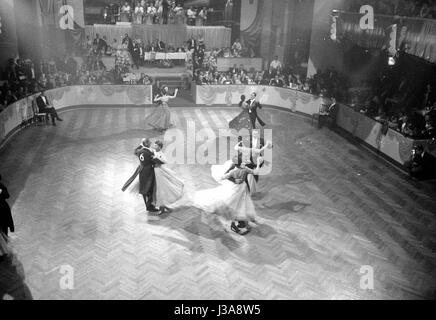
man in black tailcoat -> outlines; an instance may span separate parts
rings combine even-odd
[[[256,118],[261,126],[265,126],[265,124],[260,118],[257,113],[257,109],[259,108],[260,109],[263,107],[262,106],[256,99],[256,93],[252,92],[251,97],[247,102],[249,116],[252,123],[253,129],[255,128],[256,120]]]
[[[159,160],[153,158],[154,153],[150,146],[151,146],[151,142],[148,138],[143,140],[140,146],[135,149],[134,154],[139,158],[140,164],[137,168],[135,172],[122,187],[122,191],[125,191],[139,174],[139,193],[143,196],[147,211],[151,212],[155,212],[159,211],[153,204],[154,201],[153,196],[155,185],[155,178],[154,165],[163,163]]]
[[[58,115],[56,109],[50,105],[49,101],[45,95],[44,91],[41,91],[40,95],[36,98],[36,102],[38,109],[40,113],[46,113],[51,115],[52,123],[55,127],[56,125],[55,119],[60,120],[58,121],[63,121]]]

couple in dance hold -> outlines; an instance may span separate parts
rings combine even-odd
[[[262,120],[257,113],[257,109],[261,109],[262,105],[256,99],[257,94],[253,92],[250,97],[247,101],[245,95],[241,95],[241,100],[239,103],[239,107],[243,109],[243,110],[239,115],[229,122],[229,128],[238,131],[242,129],[246,129],[250,131],[256,128],[256,119],[263,128],[266,124]]]
[[[265,143],[258,130],[253,130],[249,138],[250,141],[240,136],[237,144],[234,148],[238,154],[231,159],[227,161],[222,165],[213,165],[211,168],[211,175],[220,185],[215,188],[207,190],[197,191],[194,196],[193,202],[195,206],[210,214],[217,214],[222,223],[226,224],[230,220],[230,229],[235,232],[241,235],[247,234],[251,228],[250,223],[256,223],[256,212],[254,204],[251,197],[256,192],[260,168],[264,165],[263,153],[266,148],[273,147],[270,141]]]
[[[183,195],[184,184],[181,180],[177,178],[175,172],[165,166],[167,159],[162,151],[163,147],[163,143],[157,139],[154,143],[147,138],[142,140],[142,143],[134,150],[134,154],[138,157],[140,163],[135,172],[127,181],[122,188],[123,192],[131,186],[131,190],[138,190],[143,197],[147,211],[152,212],[159,212],[157,214],[168,213],[173,210],[168,206],[179,200]],[[139,180],[134,184],[132,184],[139,175]]]
[[[169,128],[174,126],[174,122],[171,116],[171,112],[168,104],[168,100],[176,98],[178,92],[178,88],[176,89],[174,94],[170,95],[168,90],[169,90],[167,86],[165,86],[159,91],[161,92],[154,97],[154,102],[158,104],[155,108],[150,114],[146,116],[145,121],[146,125],[151,127],[156,130],[162,133]]]
[[[221,223],[229,226],[231,230],[241,235],[247,234],[250,230],[250,223],[256,223],[256,210],[250,195],[256,192],[256,187],[259,171],[263,164],[262,152],[271,145],[269,141],[266,145],[255,129],[248,143],[240,137],[235,149],[238,153],[233,159],[229,160],[222,165],[211,165],[211,175],[220,186],[211,189],[195,191],[191,200],[193,206],[198,208],[210,215],[217,215]],[[163,213],[172,211],[171,205],[183,197],[184,184],[171,169],[165,167],[166,159],[162,151],[163,145],[159,140],[152,143],[149,139],[143,139],[141,145],[136,148],[134,153],[138,158],[140,163],[135,172],[124,185],[122,189],[124,191],[130,187],[134,190],[139,188],[139,192],[143,197],[147,211]],[[139,182],[132,184],[138,175]]]

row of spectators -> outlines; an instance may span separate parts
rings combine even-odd
[[[124,77],[129,70],[117,68],[108,71],[101,60],[87,59],[79,66],[76,60],[71,56],[66,56],[62,59],[52,58],[48,59],[44,59],[37,63],[35,63],[28,59],[9,59],[7,66],[3,69],[0,91],[0,112],[8,105],[28,96],[41,91],[63,86],[80,84],[84,85],[93,84],[125,84]],[[140,84],[152,84],[152,79],[143,73],[136,79],[135,83]]]
[[[399,77],[397,73],[389,73],[389,69],[381,73],[370,85],[367,97],[362,104],[357,101],[348,77],[333,69],[320,70],[310,78],[287,66],[283,66],[276,56],[270,64],[268,69],[260,72],[248,70],[242,65],[235,65],[226,72],[218,72],[213,61],[213,49],[209,57],[202,59],[201,51],[194,69],[194,79],[197,85],[216,84],[267,85],[295,89],[313,94],[334,97],[342,103],[350,105],[358,111],[384,124],[386,128],[397,130],[406,136],[418,139],[429,139],[436,138],[435,126],[436,122],[436,89],[428,83],[423,92],[414,88],[411,84],[416,81],[405,76]]]
[[[346,8],[344,10],[354,12],[359,12],[359,8],[363,5],[371,5],[374,9],[374,14],[396,15],[400,16],[415,17],[431,19],[436,19],[436,0],[394,0],[396,1],[388,0],[351,0],[345,2]]]
[[[347,80],[345,76],[340,74],[334,69],[328,69],[324,71],[320,71],[312,77],[306,78],[306,75],[301,73],[290,66],[284,66],[276,55],[271,62],[268,69],[262,71],[248,70],[242,64],[239,66],[235,65],[226,72],[218,72],[217,69],[216,59],[222,55],[223,50],[214,49],[206,56],[204,45],[203,47],[195,48],[193,56],[194,64],[194,79],[197,84],[246,84],[269,85],[279,87],[290,88],[311,93],[317,95],[322,94],[336,97],[340,100],[345,98],[347,94]],[[237,39],[235,43],[239,43]]]
[[[397,91],[387,94],[383,91],[384,85],[380,83],[380,87],[374,87],[371,94],[362,105],[356,104],[351,100],[349,104],[362,113],[383,123],[386,128],[390,128],[399,131],[404,135],[416,139],[431,139],[436,138],[436,133],[435,129],[436,121],[436,101],[433,87],[429,84],[427,85],[424,93],[413,97],[408,96],[403,87],[408,83],[402,79],[402,83]],[[412,105],[406,100],[412,98]],[[391,77],[389,81],[395,82]]]
[[[114,8],[106,7],[104,16],[107,23],[113,23],[118,20],[126,22],[131,22],[139,24],[175,24],[202,25],[207,25],[208,13],[214,9],[209,9],[206,7],[191,7],[186,10],[184,9],[182,4],[176,1],[164,0],[160,0],[150,1],[142,0],[140,1],[125,1],[121,7],[115,7],[116,14],[113,14]]]

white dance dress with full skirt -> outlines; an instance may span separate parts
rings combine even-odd
[[[256,214],[255,207],[250,195],[250,191],[255,190],[255,181],[253,175],[249,174],[247,177],[250,188],[248,187],[246,182],[244,181],[238,184],[227,179],[222,181],[221,178],[232,165],[234,163],[230,160],[222,165],[213,165],[211,168],[211,175],[220,185],[216,188],[198,191],[194,194],[193,201],[194,206],[210,214],[217,214],[230,221],[234,220],[243,221],[256,221]]]
[[[165,206],[169,206],[179,200],[183,197],[184,187],[184,183],[179,179],[174,171],[164,165],[155,165],[155,183],[153,197],[153,203],[156,207]],[[139,192],[139,179],[137,178],[127,189],[129,193],[136,194]],[[162,152],[156,152],[155,157],[162,160],[164,162],[166,162],[166,158]]]
[[[146,116],[145,121],[146,125],[158,130],[166,130],[175,125],[171,116],[171,112],[167,103],[169,98],[165,97],[160,98],[162,99],[166,98],[166,102],[161,100],[161,103],[156,107],[154,109],[150,114]]]
[[[156,207],[165,206],[169,206],[177,201],[182,198],[183,194],[184,185],[182,181],[177,177],[175,172],[168,168],[164,165],[160,165],[162,166],[155,167],[155,172],[156,182],[154,195],[155,205]]]

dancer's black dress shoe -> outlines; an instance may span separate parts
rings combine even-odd
[[[240,232],[239,228],[236,226],[235,222],[232,222],[231,225],[231,230],[234,231],[234,232],[239,234]]]
[[[152,208],[147,208],[147,211],[150,212],[157,212],[160,210],[154,207],[150,207]]]
[[[63,121],[63,119],[59,118],[56,119],[59,121]]]

